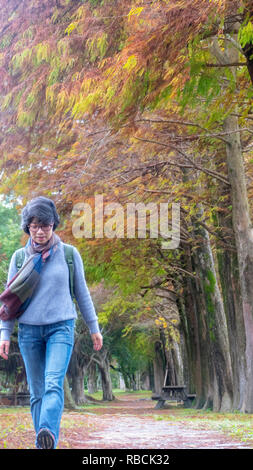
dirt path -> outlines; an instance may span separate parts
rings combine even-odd
[[[72,412],[65,412],[63,418],[61,436],[59,443],[59,448],[86,449],[243,449],[252,447],[245,443],[234,439],[220,432],[208,428],[205,424],[201,425],[196,423],[177,419],[173,420],[173,412],[176,418],[177,411],[168,409],[154,410],[155,403],[151,400],[128,396],[109,404],[105,408],[101,407],[80,413]],[[71,420],[73,427],[68,425]]]

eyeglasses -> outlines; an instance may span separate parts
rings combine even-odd
[[[43,225],[39,225],[31,224],[28,226],[31,231],[33,232],[37,232],[39,229],[39,228],[44,232],[49,232],[53,226],[53,224]]]

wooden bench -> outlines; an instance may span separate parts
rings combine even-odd
[[[16,394],[10,394],[0,393],[0,406],[29,406],[30,404],[30,395],[26,393],[21,393],[21,392]]]

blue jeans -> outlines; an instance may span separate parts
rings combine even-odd
[[[18,335],[19,347],[24,361],[30,393],[30,398],[31,412],[36,435],[41,428],[46,428],[55,436],[55,448],[59,437],[60,423],[64,406],[64,378],[68,367],[72,352],[74,341],[74,328],[75,320],[66,320],[57,323],[46,325],[29,325],[20,323]]]

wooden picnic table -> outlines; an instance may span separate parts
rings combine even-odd
[[[179,386],[174,385],[172,386],[167,386],[169,385],[163,387],[160,395],[153,396],[152,398],[153,400],[157,400],[156,409],[160,409],[164,407],[165,401],[175,401],[179,402],[183,401],[185,407],[191,407],[194,399],[195,399],[196,395],[194,394],[188,394],[186,391],[186,387],[185,385]]]
[[[195,394],[188,394],[186,390],[188,388],[184,385],[170,385],[169,380],[169,369],[167,365],[165,374],[164,385],[162,388],[160,395],[155,395],[151,398],[158,401],[155,408],[159,409],[164,407],[165,401],[175,401],[179,402],[183,401],[185,407],[191,407],[194,400],[196,396]]]

